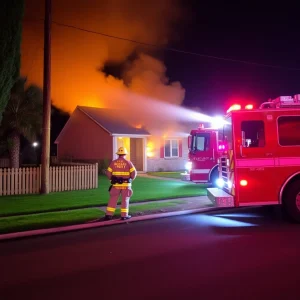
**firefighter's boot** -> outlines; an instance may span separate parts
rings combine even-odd
[[[127,220],[131,218],[131,215],[129,215],[125,217],[121,217],[121,220],[124,220],[122,221]]]
[[[105,215],[104,220],[105,221],[112,220],[113,217],[110,215]]]

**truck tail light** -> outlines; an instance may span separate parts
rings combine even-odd
[[[241,180],[240,183],[241,186],[247,186],[248,184],[247,180]]]

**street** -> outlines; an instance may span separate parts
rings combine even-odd
[[[232,212],[197,214],[132,223],[75,232],[3,242],[0,243],[0,261],[1,273],[0,294],[2,300],[19,299],[177,299],[241,299],[298,299],[299,288],[300,252],[300,226],[286,221],[276,212],[271,212],[265,208],[234,210]]]

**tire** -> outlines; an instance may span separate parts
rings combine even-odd
[[[216,179],[217,180],[219,176],[218,172],[218,168],[215,168],[212,172],[210,178],[210,183],[213,187],[217,187],[216,183]]]
[[[295,222],[300,223],[300,181],[299,179],[287,185],[285,193],[284,194],[283,202],[284,208],[290,220],[294,221]]]

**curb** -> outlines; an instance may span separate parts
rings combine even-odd
[[[221,208],[213,207],[209,207],[207,208],[193,209],[191,210],[179,211],[164,213],[149,215],[133,217],[130,219],[125,221],[119,220],[115,220],[98,222],[81,224],[68,226],[58,227],[54,228],[33,230],[20,232],[10,233],[0,235],[0,241],[7,240],[36,236],[46,235],[50,234],[67,232],[95,228],[109,226],[126,223],[130,223],[149,220],[170,217],[197,213],[214,211],[221,210]]]

